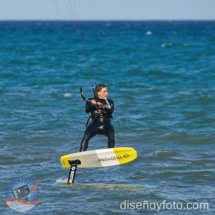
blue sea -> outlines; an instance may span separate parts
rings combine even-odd
[[[77,22],[61,21],[0,21],[0,28],[0,172],[0,193],[1,198],[0,215],[19,213],[3,204],[10,186],[21,178],[35,182],[41,180],[38,186],[41,203],[24,214],[68,215],[73,214],[167,214],[211,215],[215,213],[215,62],[215,21],[81,21]],[[112,121],[116,134],[116,147],[134,147],[138,153],[138,160],[126,165],[105,168],[85,169],[78,169],[74,187],[65,184],[69,169],[63,169],[59,160],[62,155],[78,152],[88,116],[85,112],[85,104],[79,93],[79,86],[83,87],[86,97],[93,97],[91,86],[103,82],[108,86],[109,96],[116,103]],[[96,136],[89,142],[89,150],[107,148],[107,139],[103,136]],[[201,203],[207,203],[209,207],[205,209],[197,206]],[[155,205],[168,203],[160,211]],[[183,207],[189,202],[194,207],[190,208]],[[141,207],[146,202],[151,208]],[[175,202],[179,207],[170,206]]]

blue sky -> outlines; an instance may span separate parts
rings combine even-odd
[[[66,19],[75,20],[73,19],[82,20],[125,20],[155,20],[166,19],[170,20],[179,19],[192,19],[196,20],[201,19],[215,19],[215,0],[0,0],[0,20],[37,19],[41,20],[54,19],[61,20]]]

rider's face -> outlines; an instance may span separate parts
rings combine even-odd
[[[108,89],[105,87],[101,89],[98,93],[98,97],[101,99],[105,99],[107,97],[108,93]]]

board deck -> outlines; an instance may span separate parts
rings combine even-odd
[[[136,150],[130,147],[118,147],[120,148],[115,148],[101,149],[89,151],[79,152],[62,156],[60,160],[63,167],[66,168],[70,168],[71,166],[69,162],[69,161],[80,160],[81,164],[78,165],[78,168],[86,168],[105,167],[119,165],[125,164],[133,161],[137,158],[137,154]]]

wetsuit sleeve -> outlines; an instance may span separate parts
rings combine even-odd
[[[102,108],[101,109],[107,113],[110,114],[112,114],[114,110],[114,102],[112,100],[108,100],[108,101],[110,105],[110,107],[107,106],[107,105]]]
[[[93,111],[97,109],[97,106],[88,101],[86,103],[86,113],[88,113]]]

